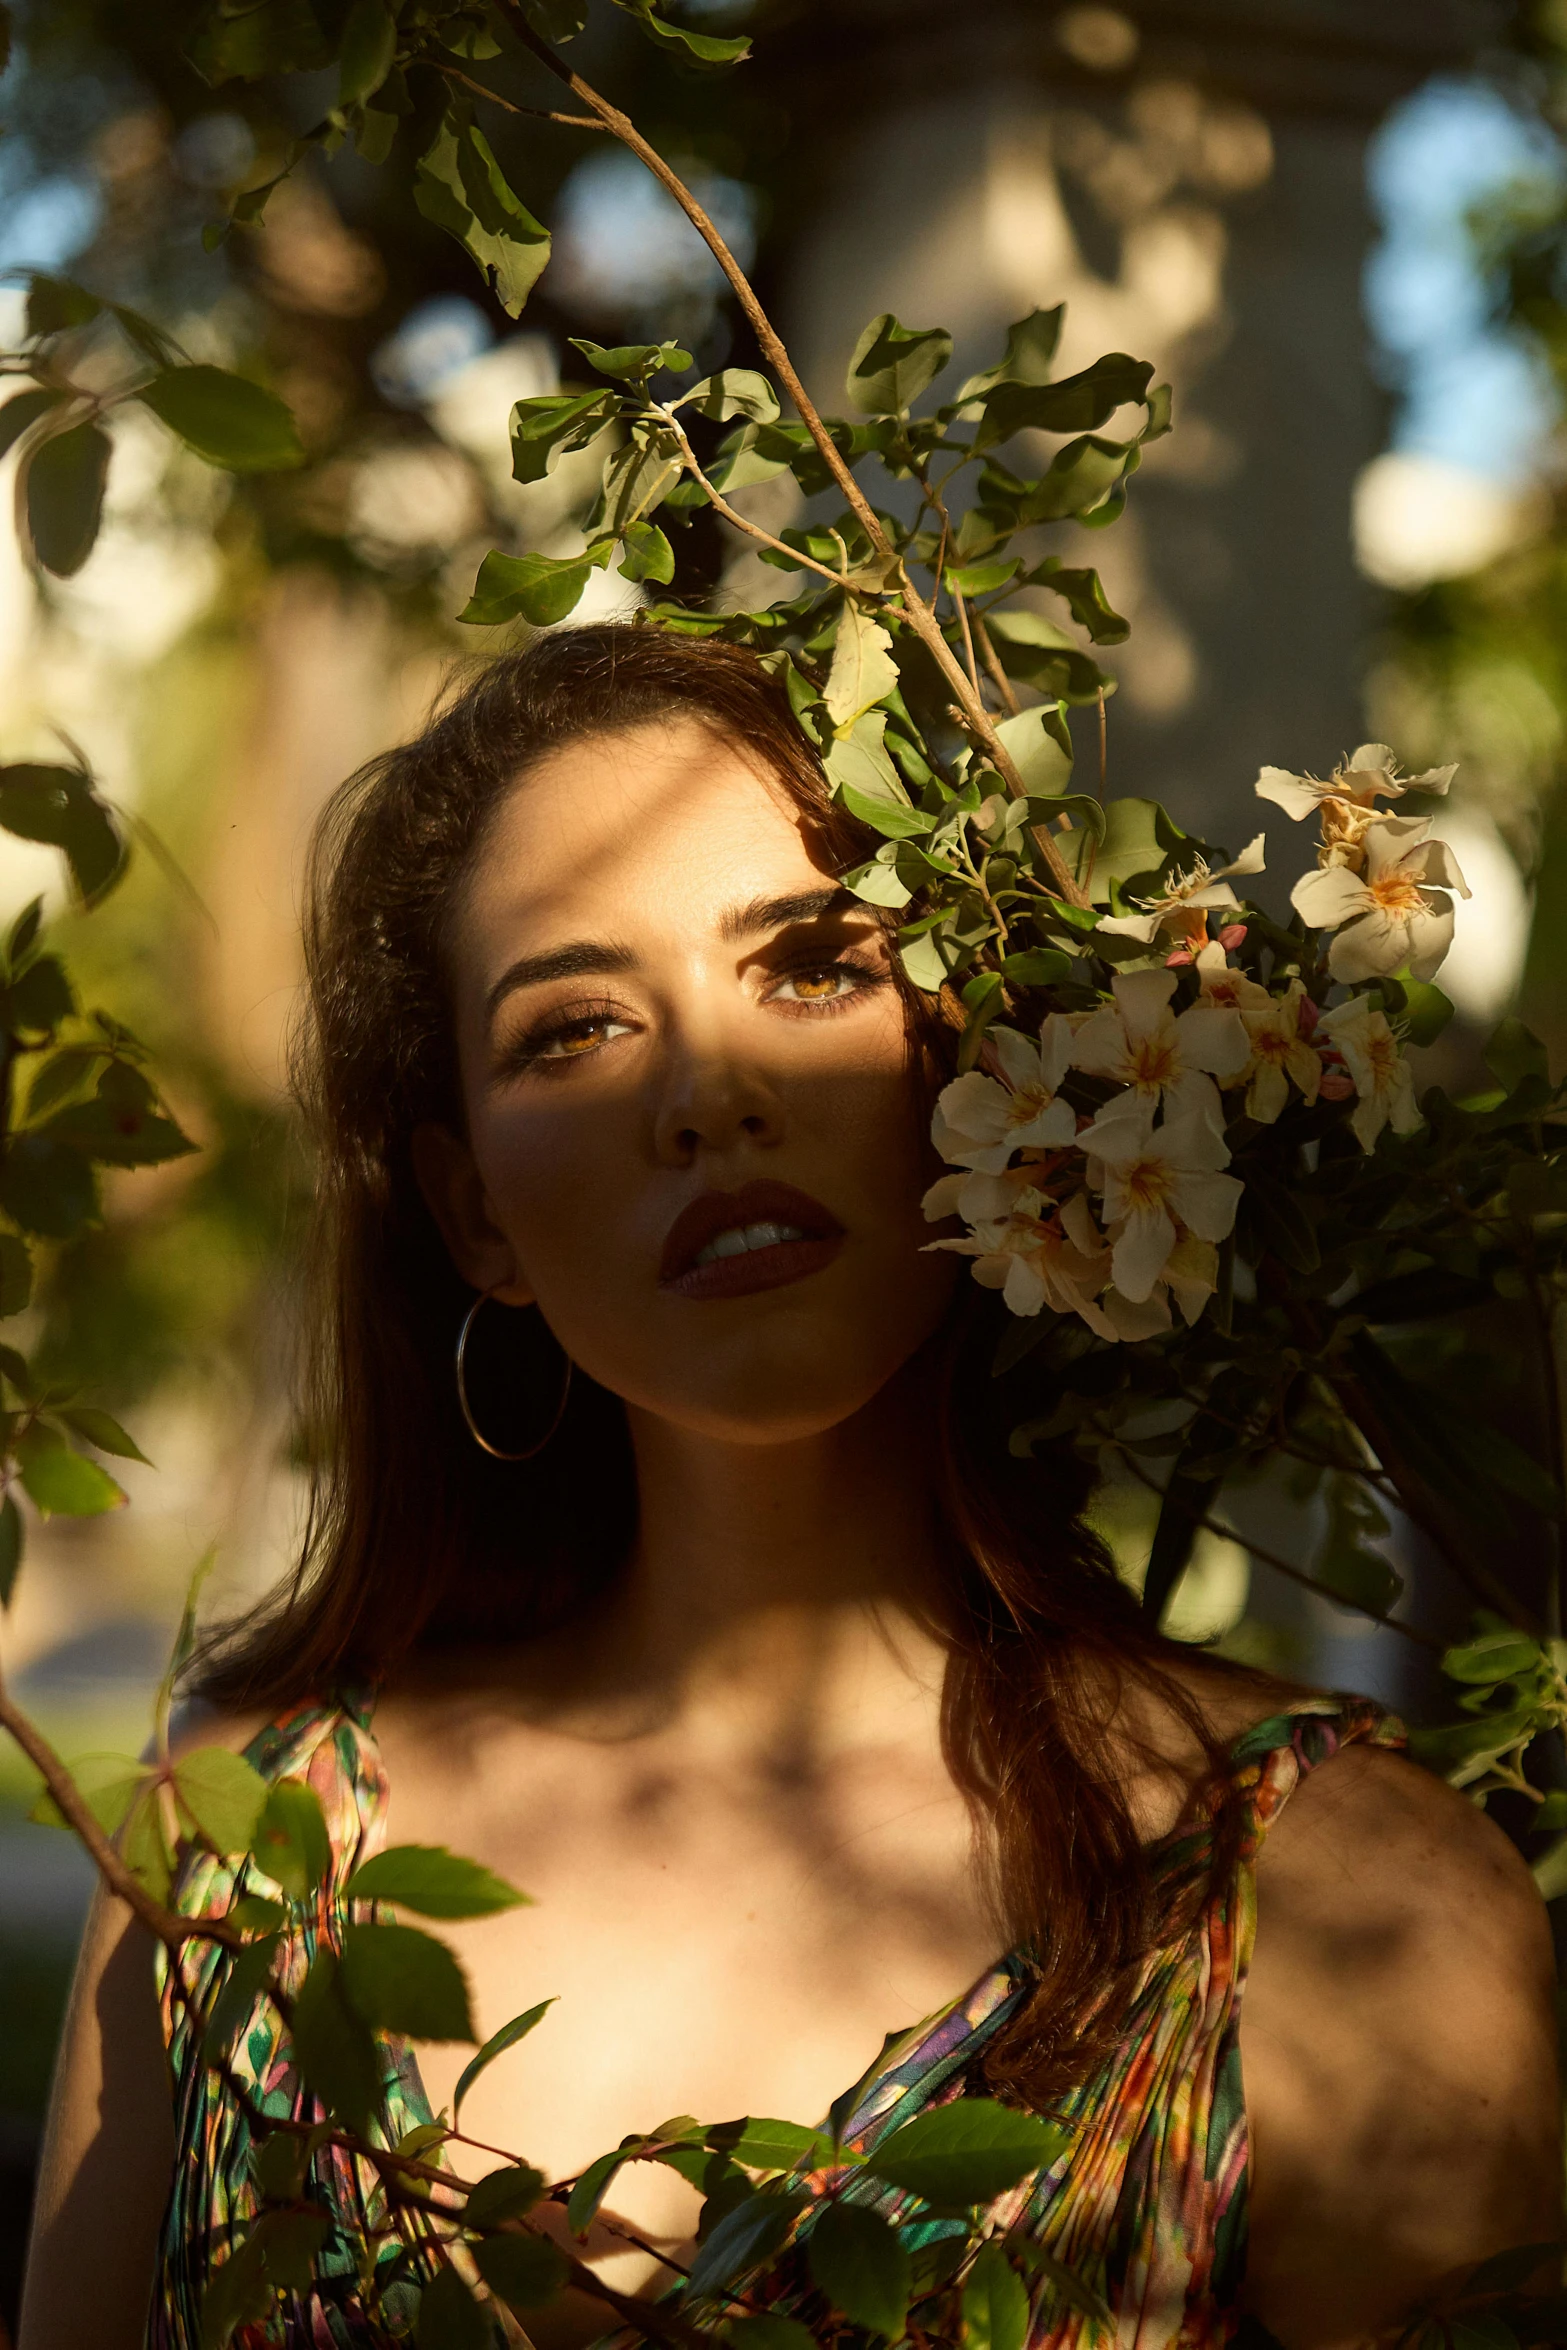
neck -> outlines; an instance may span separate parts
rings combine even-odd
[[[640,1499],[639,1538],[625,1577],[595,1640],[595,1681],[670,1720],[683,1718],[754,1745],[793,1739],[810,1722],[813,1743],[855,1738],[858,1726],[911,1699],[925,1706],[940,1688],[947,1653],[938,1629],[942,1584],[937,1514],[928,1465],[932,1453],[911,1381],[897,1380],[852,1420],[819,1435],[773,1446],[731,1443],[694,1433],[637,1410],[631,1414]]]

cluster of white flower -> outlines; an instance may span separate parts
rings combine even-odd
[[[1368,1152],[1386,1125],[1402,1135],[1421,1123],[1401,1042],[1378,1001],[1360,994],[1322,1012],[1295,975],[1275,994],[1229,961],[1247,933],[1238,921],[1209,936],[1209,918],[1242,911],[1229,880],[1263,871],[1263,835],[1217,872],[1199,859],[1132,914],[1101,919],[1097,930],[1151,947],[1169,943],[1163,967],[1128,970],[1112,978],[1110,999],[1093,1011],[1049,1014],[1036,1040],[999,1025],[988,1031],[984,1068],[962,1075],[942,1090],[933,1121],[934,1146],[953,1169],[926,1194],[927,1219],[963,1218],[967,1233],[929,1246],[971,1256],[978,1281],[1001,1291],[1014,1314],[1075,1313],[1104,1339],[1136,1341],[1172,1327],[1172,1302],[1192,1324],[1218,1285],[1218,1246],[1232,1231],[1244,1185],[1229,1169],[1224,1093],[1258,1126],[1276,1122],[1295,1090],[1305,1103],[1354,1100],[1348,1124]],[[1386,746],[1365,745],[1326,782],[1264,767],[1256,791],[1296,816],[1321,813],[1319,865],[1296,886],[1291,900],[1311,927],[1332,933],[1328,974],[1347,984],[1397,973],[1428,980],[1445,955],[1454,926],[1449,888],[1469,894],[1446,845],[1429,837],[1429,820],[1394,817],[1375,802],[1411,790],[1446,792],[1453,767],[1401,780]],[[1120,1088],[1091,1117],[1076,1110],[1060,1089],[1072,1069]],[[1178,1014],[1171,1009],[1180,967],[1195,966],[1199,996]]]

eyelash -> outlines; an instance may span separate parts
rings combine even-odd
[[[589,1044],[581,1053],[551,1052],[549,1048],[572,1036],[614,1023],[629,1025],[620,1007],[607,1001],[575,1007],[564,1017],[558,1016],[525,1033],[502,1057],[508,1073],[536,1072],[554,1077],[575,1061],[589,1058],[603,1047]],[[828,998],[787,1001],[771,993],[764,1001],[778,1002],[789,1017],[813,1018],[842,1012],[863,994],[887,984],[887,975],[868,962],[845,955],[832,959],[801,962],[779,973],[772,985],[778,990],[790,982],[839,975],[854,982],[841,993]]]

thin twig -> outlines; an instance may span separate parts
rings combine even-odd
[[[523,106],[503,97],[445,61],[435,61],[438,70],[449,79],[459,83],[505,112],[523,118],[548,121],[573,127],[605,132],[609,126],[595,115],[574,115],[552,110]]]
[[[791,563],[812,570],[836,587],[846,586],[844,576],[769,533],[733,508],[707,477],[676,415],[670,407],[654,402],[656,413],[668,424],[678,440],[686,466],[718,514],[740,531],[788,557]]]
[[[1020,707],[1012,684],[996,652],[983,616],[976,612],[971,615],[974,640],[986,669],[996,686],[1008,715],[1020,715]]]
[[[1107,720],[1105,691],[1102,683],[1097,690],[1099,764],[1097,796],[1102,802],[1105,794],[1107,777]]]
[[[967,668],[976,698],[981,694],[974,642],[971,629],[966,599],[960,589],[953,582],[948,584],[948,590],[958,617],[964,641]]]

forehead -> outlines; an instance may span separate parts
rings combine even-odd
[[[687,931],[714,926],[738,898],[810,887],[824,870],[803,828],[799,812],[757,760],[699,720],[681,716],[582,738],[551,752],[529,768],[497,810],[482,842],[456,914],[454,942],[460,956],[465,939],[483,952],[488,944],[546,943],[559,936],[604,936],[648,923]]]

